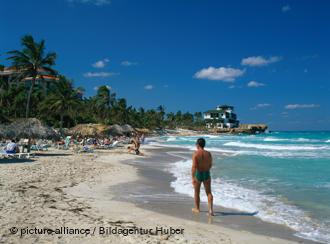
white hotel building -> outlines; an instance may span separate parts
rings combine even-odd
[[[233,111],[234,111],[234,106],[222,105],[221,106],[217,106],[215,110],[209,110],[204,113],[204,119],[206,123],[207,128],[236,128],[239,126],[239,122],[236,115]]]

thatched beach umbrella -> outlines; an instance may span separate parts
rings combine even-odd
[[[116,124],[114,125],[109,126],[107,133],[113,136],[121,136],[125,135],[128,136],[135,132],[135,131],[132,126],[128,125],[128,124],[120,126],[121,125]]]
[[[109,126],[107,133],[113,136],[120,136],[124,135],[124,131],[123,131],[122,127],[117,124]]]
[[[144,128],[137,128],[135,129],[138,133],[148,135],[152,134],[152,131],[150,129]]]
[[[94,136],[105,135],[108,129],[108,126],[101,124],[93,124],[89,123],[91,124],[79,124],[69,130],[68,133],[71,134],[79,135],[84,136]]]
[[[130,135],[135,132],[134,128],[130,125],[128,124],[124,124],[126,125],[121,126],[124,133],[124,134],[129,135]]]
[[[4,124],[0,124],[0,138],[4,138],[7,137],[7,133],[6,126]]]
[[[28,119],[19,119],[10,124],[11,125],[6,126],[6,131],[7,137],[29,138],[38,138],[49,139],[58,137],[58,135],[55,130],[48,126],[42,124],[41,121],[35,118],[30,118]]]

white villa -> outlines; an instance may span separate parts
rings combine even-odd
[[[223,105],[219,106],[217,106],[215,110],[210,110],[205,112],[204,115],[204,119],[206,123],[207,128],[236,128],[239,126],[239,122],[235,113],[233,112],[234,108],[233,106]]]

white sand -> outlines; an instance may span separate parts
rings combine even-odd
[[[125,154],[122,150],[115,150],[108,152],[101,152],[93,154],[85,154],[61,156],[40,156],[33,162],[9,164],[0,162],[0,243],[204,243],[208,242],[219,243],[290,243],[289,241],[226,228],[216,225],[204,224],[192,221],[188,221],[138,208],[134,204],[112,200],[114,195],[109,188],[113,185],[135,180],[138,176],[135,168],[126,164],[121,163],[121,160],[133,159],[137,156]],[[156,226],[167,228],[184,228],[184,234],[166,235],[157,235],[153,233],[146,235],[98,235],[99,227],[109,227],[121,229],[126,228],[156,228]],[[62,227],[75,228],[89,228],[92,232],[95,228],[94,235],[71,235],[49,234],[39,235],[31,234],[20,237],[20,229],[27,227],[31,229],[36,227],[54,229]],[[11,234],[8,229],[12,227],[18,227],[18,234]],[[52,151],[45,154],[55,153]]]

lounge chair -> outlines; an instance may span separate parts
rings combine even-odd
[[[108,148],[112,148],[116,147],[119,143],[119,141],[116,141],[111,144],[106,147]]]
[[[84,147],[78,150],[77,153],[92,153],[95,151],[93,149],[86,146],[84,146]]]
[[[29,159],[29,158],[34,156],[34,154],[32,153],[12,153],[0,152],[0,156],[2,156],[2,158],[18,158],[20,159],[25,158]]]
[[[105,145],[99,145],[98,144],[97,149],[108,149],[115,148],[119,143],[119,141],[116,141],[111,144]]]
[[[49,145],[45,144],[38,144],[34,145],[31,145],[31,150],[40,151],[46,151],[44,150],[48,151],[48,149]]]

